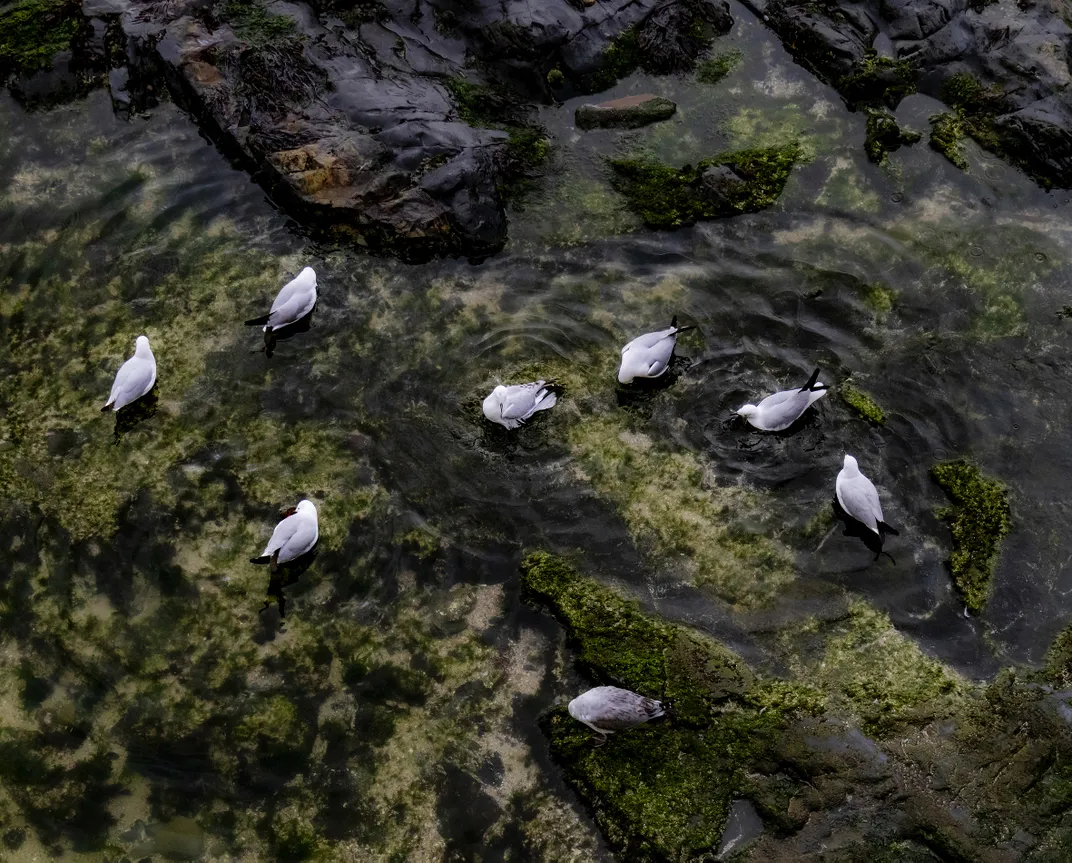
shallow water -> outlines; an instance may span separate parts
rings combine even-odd
[[[656,91],[680,103],[674,120],[632,133],[574,131],[571,116],[582,97],[540,112],[556,149],[545,179],[512,213],[508,248],[478,266],[454,259],[413,266],[311,241],[169,103],[129,122],[114,118],[106,93],[34,114],[0,94],[0,324],[4,328],[0,481],[9,500],[0,544],[3,720],[3,840],[24,855],[286,856],[308,848],[345,849],[357,859],[469,859],[480,847],[544,860],[602,856],[598,835],[549,763],[535,715],[581,685],[556,625],[519,601],[516,566],[525,548],[577,553],[583,567],[662,612],[713,632],[758,666],[779,670],[778,630],[793,622],[842,614],[846,592],[865,598],[930,653],[971,678],[986,679],[1005,663],[1037,663],[1072,611],[1072,542],[1067,535],[1070,323],[1055,313],[1068,301],[1069,193],[1049,193],[968,142],[966,174],[920,143],[877,169],[863,157],[864,119],[797,67],[741,6],[736,27],[715,49],[740,48],[745,60],[719,85],[633,75],[607,96]],[[644,229],[607,184],[604,155],[645,153],[682,165],[727,149],[800,139],[808,155],[771,211],[665,233]],[[984,614],[966,617],[945,570],[949,533],[934,512],[947,501],[927,475],[934,461],[966,455],[1010,486],[1014,520]],[[851,379],[877,399],[890,420],[872,428],[831,393],[791,435],[757,435],[731,414],[744,401],[804,380],[816,364],[829,385]],[[264,608],[268,574],[250,565],[281,509],[308,495],[319,504],[321,553],[278,602]],[[681,340],[673,385],[623,402],[613,380],[618,347],[634,334],[665,325],[674,313],[699,328]],[[827,516],[843,452],[855,453],[900,533],[879,561]],[[111,419],[98,412],[115,370],[142,331],[151,337],[161,371],[157,409],[114,442]],[[495,382],[556,375],[566,386],[560,405],[511,437],[481,422],[479,401]],[[242,328],[304,264],[315,266],[322,286],[312,325],[264,356],[256,330]],[[910,96],[897,117],[922,132],[937,102]],[[685,504],[706,517],[683,533],[672,514]]]

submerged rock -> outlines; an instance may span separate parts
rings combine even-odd
[[[962,460],[933,465],[931,475],[953,502],[953,506],[940,510],[938,514],[949,525],[954,548],[949,560],[952,577],[968,608],[976,614],[982,610],[989,596],[994,563],[1001,541],[1010,529],[1010,512],[1007,489],[999,482],[983,475],[978,467]]]
[[[903,146],[909,146],[920,141],[922,136],[917,132],[901,129],[892,115],[886,110],[867,109],[867,115],[865,149],[869,159],[873,162],[880,164],[884,162],[889,154]]]
[[[858,601],[850,603],[847,616],[826,623],[811,619],[778,634],[779,663],[794,669],[794,680],[763,679],[727,648],[685,626],[662,621],[578,573],[562,558],[535,552],[522,563],[524,591],[562,621],[583,671],[594,679],[677,701],[668,719],[615,736],[597,749],[588,730],[556,706],[541,721],[553,758],[591,812],[610,846],[624,859],[635,861],[702,861],[739,850],[732,839],[751,840],[749,860],[982,860],[1057,859],[1072,843],[1072,831],[1064,818],[1068,804],[1067,764],[1072,763],[1072,711],[1058,694],[1004,672],[990,685],[969,685],[891,628],[887,618]],[[1068,649],[1055,647],[1053,665],[1065,674]],[[1026,858],[1034,845],[1060,853]],[[731,812],[739,819],[729,831]]]
[[[970,3],[963,0],[838,0],[823,4],[793,0],[745,0],[779,36],[796,59],[840,91],[850,106],[895,106],[906,95],[917,90],[944,101],[959,112],[976,117],[961,130],[993,152],[1017,164],[1043,185],[1072,186],[1072,98],[1067,89],[1072,80],[1067,61],[1072,35],[1061,7],[1045,3]],[[957,79],[975,81],[978,90],[996,94],[983,111],[966,112],[949,97],[948,84]],[[939,135],[940,149],[949,155],[951,151]],[[963,161],[951,154],[958,166]]]
[[[586,130],[598,128],[616,128],[633,129],[670,118],[676,112],[677,104],[668,99],[650,94],[640,94],[597,104],[584,104],[575,111],[575,120],[578,127]]]
[[[696,221],[759,211],[772,205],[781,193],[793,167],[802,154],[798,146],[737,151],[702,161],[695,167],[687,165],[679,170],[654,161],[617,158],[610,163],[616,173],[613,185],[627,197],[631,207],[652,227],[669,228],[692,224]]]

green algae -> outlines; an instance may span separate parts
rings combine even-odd
[[[639,46],[636,28],[630,27],[611,40],[600,56],[599,69],[591,76],[586,88],[593,92],[601,92],[608,89],[641,66],[643,59]]]
[[[740,486],[717,486],[713,467],[691,453],[669,451],[615,419],[594,417],[570,426],[566,437],[583,473],[581,477],[616,505],[640,548],[648,547],[659,557],[680,559],[697,585],[705,586],[727,601],[745,607],[761,606],[772,601],[795,578],[788,552],[776,541],[744,525],[763,510],[762,495]]]
[[[678,169],[647,159],[613,159],[609,162],[615,173],[612,182],[616,189],[626,196],[630,206],[650,227],[669,228],[691,224],[695,221],[760,211],[775,203],[802,151],[797,145],[731,152]],[[706,170],[728,167],[735,176],[715,187],[707,187],[703,181]]]
[[[838,386],[838,394],[842,399],[857,415],[871,423],[878,425],[885,424],[887,417],[886,413],[876,401],[869,394],[850,383],[846,382]]]
[[[931,130],[929,140],[931,148],[943,154],[952,164],[965,171],[968,167],[968,163],[961,150],[960,143],[965,134],[964,126],[960,118],[947,112],[930,116]]]
[[[704,60],[697,65],[696,80],[701,83],[708,84],[717,84],[734,70],[739,64],[743,58],[743,53],[735,49],[731,49]]]
[[[977,613],[983,609],[989,597],[994,565],[1001,541],[1010,529],[1011,517],[1006,486],[984,475],[975,465],[963,460],[935,464],[931,469],[931,476],[953,502],[953,506],[938,510],[938,516],[948,524],[952,536],[953,550],[948,562],[953,579],[970,611]]]
[[[782,712],[730,705],[751,684],[751,675],[732,653],[687,628],[655,620],[610,591],[582,578],[565,560],[537,551],[523,561],[523,586],[530,597],[547,604],[567,629],[585,669],[596,678],[672,701],[673,720],[613,735],[605,746],[593,748],[591,732],[560,709],[550,712],[541,723],[550,740],[551,753],[562,765],[569,780],[591,807],[607,841],[629,860],[690,860],[709,852],[719,841],[735,787],[741,784],[740,770],[784,719]]]
[[[58,52],[69,49],[81,26],[81,4],[72,0],[22,0],[0,10],[0,79],[12,72],[23,74],[50,67],[53,58]]]
[[[864,286],[863,297],[864,302],[878,315],[882,316],[891,312],[897,300],[898,292],[893,288],[882,282],[873,282]]]
[[[904,146],[910,146],[920,141],[922,137],[920,133],[900,128],[892,114],[887,111],[868,108],[866,112],[866,127],[865,150],[870,161],[879,164],[886,162],[888,154]]]
[[[906,96],[915,92],[918,73],[909,60],[897,60],[879,56],[874,52],[870,52],[855,64],[852,72],[842,77],[836,84],[837,88],[852,105],[872,105],[883,104],[892,109]]]
[[[871,187],[867,178],[860,173],[856,166],[850,159],[843,157],[836,157],[830,175],[816,198],[816,203],[841,210],[861,212],[877,212],[879,208],[879,194]]]
[[[1046,679],[1061,689],[1072,689],[1072,625],[1062,630],[1054,640],[1047,652],[1043,669],[1043,673]]]

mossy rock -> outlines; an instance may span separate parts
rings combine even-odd
[[[523,588],[528,596],[547,605],[568,630],[579,651],[579,661],[586,672],[597,679],[654,697],[674,701],[676,716],[680,721],[701,726],[709,722],[716,705],[729,697],[742,694],[752,682],[751,672],[730,651],[690,630],[657,620],[644,614],[639,607],[579,575],[567,561],[543,552],[530,554],[522,563]]]
[[[694,859],[713,852],[721,838],[736,782],[725,755],[727,739],[720,734],[655,724],[623,734],[612,735],[604,746],[594,747],[592,733],[559,708],[543,718],[541,724],[550,741],[552,755],[566,770],[569,780],[589,805],[608,842],[622,859],[640,863]]]
[[[610,163],[615,173],[611,183],[628,199],[629,206],[653,228],[672,228],[692,224],[699,220],[731,216],[758,211],[771,206],[780,195],[793,167],[803,154],[798,144],[784,146],[736,151],[701,161],[695,167],[688,165],[678,169],[647,159],[612,159]]]
[[[868,105],[884,104],[890,108],[895,108],[904,97],[915,92],[918,74],[911,62],[881,57],[872,52],[855,64],[851,73],[842,77],[837,83],[837,88],[851,104]]]
[[[885,424],[887,420],[886,413],[876,401],[868,393],[847,382],[838,387],[839,394],[848,407],[854,411],[857,415],[871,423],[878,425]]]
[[[960,142],[965,135],[965,131],[961,119],[954,114],[948,113],[943,113],[931,116],[929,120],[932,126],[929,141],[931,148],[943,154],[952,163],[963,170],[967,169],[968,164],[960,148]]]
[[[909,146],[919,142],[922,137],[921,133],[901,129],[892,115],[886,110],[867,109],[865,148],[869,160],[877,164],[885,162],[889,154],[903,146]]]
[[[768,761],[788,720],[801,712],[815,712],[814,699],[822,696],[806,687],[778,682],[758,684],[749,669],[729,650],[689,628],[657,620],[611,591],[579,575],[566,560],[543,552],[532,553],[522,562],[522,586],[528,597],[546,604],[565,627],[578,650],[581,666],[594,678],[667,700],[671,705],[669,717],[610,737],[605,745],[596,748],[592,732],[558,707],[540,721],[549,739],[551,751],[569,781],[588,804],[607,839],[624,860],[653,861],[709,859],[721,836],[732,798],[745,786],[745,775],[758,763]]]
[[[49,67],[55,55],[61,51],[69,49],[82,24],[81,3],[74,0],[23,0],[0,9],[0,80],[12,72],[25,74]]]
[[[1011,517],[1007,489],[1002,483],[987,477],[975,466],[964,460],[935,464],[931,469],[931,475],[953,502],[953,506],[940,509],[937,514],[949,525],[953,542],[953,551],[948,561],[954,582],[961,593],[969,610],[976,613],[982,610],[989,596],[995,560],[1001,540],[1009,532]]]

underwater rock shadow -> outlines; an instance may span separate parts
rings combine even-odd
[[[159,380],[157,380],[150,391],[138,399],[115,412],[115,423],[113,431],[113,441],[116,446],[120,443],[123,435],[132,430],[143,421],[155,417],[159,406],[158,389]]]

